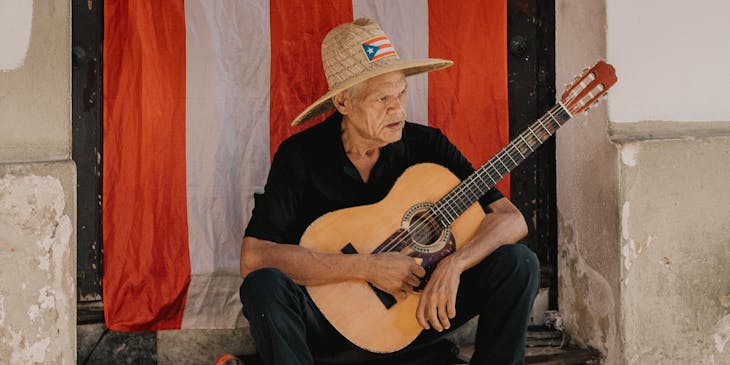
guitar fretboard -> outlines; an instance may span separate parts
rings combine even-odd
[[[431,211],[444,227],[448,226],[468,208],[493,187],[507,174],[533,153],[541,145],[553,135],[555,131],[571,118],[570,113],[560,104],[556,104],[534,123],[530,126],[504,148],[432,206]]]

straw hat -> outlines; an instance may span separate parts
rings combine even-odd
[[[308,107],[293,120],[292,126],[299,124],[334,108],[332,97],[345,90],[368,79],[390,72],[401,70],[408,76],[441,69],[451,66],[453,62],[448,60],[436,59],[401,60],[387,36],[375,21],[365,18],[360,18],[351,23],[345,23],[334,28],[325,37],[322,44],[322,58],[325,75],[329,86],[329,91]]]

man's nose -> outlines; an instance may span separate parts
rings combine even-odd
[[[401,98],[395,98],[393,102],[391,104],[389,108],[390,115],[391,114],[403,113],[405,116],[405,101],[400,99]]]

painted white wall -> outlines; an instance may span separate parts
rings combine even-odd
[[[27,0],[19,1],[15,0],[0,0],[0,71],[11,70],[22,66],[29,46],[32,22],[33,6],[33,0]]]
[[[663,121],[730,121],[730,19],[730,0],[606,0],[607,29],[607,60],[616,67],[619,82],[612,90],[609,97],[609,119],[614,122]]]

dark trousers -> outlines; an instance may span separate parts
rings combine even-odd
[[[393,354],[374,354],[360,349],[350,343],[331,326],[319,311],[304,289],[276,269],[267,268],[250,273],[241,285],[240,294],[243,304],[243,313],[249,322],[258,353],[266,364],[284,365],[289,364],[338,363],[355,363],[378,358],[401,357],[434,343],[449,331],[424,330],[408,347]],[[539,265],[536,255],[523,244],[502,245],[480,263],[462,274],[456,305],[456,317],[451,320],[451,330],[456,329],[475,316],[479,316],[472,364],[523,364],[526,330],[532,306],[539,284]]]

